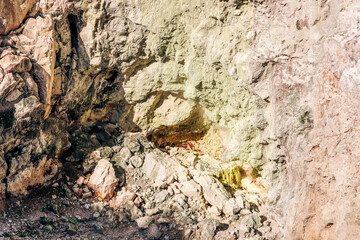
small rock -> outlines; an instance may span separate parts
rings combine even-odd
[[[148,216],[143,216],[145,217],[141,217],[137,219],[136,220],[137,224],[139,228],[144,229],[148,228],[148,226],[152,223],[153,219],[152,218]]]
[[[202,173],[198,176],[194,176],[194,180],[202,186],[203,191],[205,200],[211,204],[212,205],[218,207],[221,211],[224,207],[224,206],[230,198],[231,196],[230,194],[219,181],[215,178],[211,176]]]
[[[129,162],[130,157],[131,159],[132,154],[130,150],[126,147],[124,147],[117,153],[112,157],[111,161],[115,163],[115,165],[118,165],[123,166],[125,164],[127,165]]]
[[[230,216],[234,215],[240,212],[241,208],[242,207],[238,206],[237,201],[233,198],[232,198],[228,200],[224,206],[223,212],[227,215]]]
[[[243,209],[244,207],[244,203],[243,198],[240,192],[238,190],[237,193],[236,191],[234,195],[235,197],[236,204],[239,208]]]
[[[99,223],[97,223],[93,225],[94,229],[97,233],[102,233],[104,229],[103,225]]]
[[[184,193],[187,196],[195,200],[202,200],[202,191],[201,186],[194,181],[195,180],[191,180],[189,181],[183,182],[181,188],[180,186],[180,191]]]
[[[112,199],[109,203],[111,207],[115,209],[124,208],[127,203],[131,201],[132,202],[136,198],[136,194],[132,193],[133,192],[128,191],[123,188],[122,191],[118,191],[116,197]]]
[[[171,184],[176,179],[183,181],[186,181],[188,177],[188,170],[184,167],[181,164],[164,153],[160,151],[153,151],[146,154],[145,157],[144,162],[141,168],[142,172],[150,179],[154,181],[162,181],[168,183],[166,184]]]
[[[176,194],[173,198],[174,201],[177,202],[183,206],[187,206],[188,204],[187,205],[188,198],[183,194]]]
[[[155,215],[159,213],[159,209],[157,208],[153,208],[155,209],[147,209],[145,210],[146,214],[146,215],[150,216]]]
[[[134,136],[126,136],[123,143],[125,148],[126,146],[132,153],[139,152],[141,148],[141,146],[136,137]]]
[[[245,208],[246,209],[242,209],[240,212],[240,215],[244,216],[247,215],[251,214],[251,211],[250,210]]]
[[[191,229],[187,229],[184,231],[183,238],[185,240],[189,240],[191,236],[191,235],[193,232],[193,230]]]
[[[100,217],[100,213],[99,212],[95,212],[93,215],[94,218],[99,218]]]
[[[147,231],[147,235],[149,239],[158,239],[160,238],[162,234],[159,229],[157,225],[156,224],[152,224],[148,227]]]
[[[82,193],[82,189],[78,187],[74,187],[73,190],[75,194],[77,197],[81,197]]]
[[[177,183],[175,183],[171,185],[171,187],[175,194],[179,194],[181,191],[179,189],[180,185],[179,187]]]
[[[158,203],[164,202],[167,198],[168,196],[168,191],[166,190],[164,190],[160,192],[155,195],[155,202]]]
[[[121,152],[119,151],[122,149],[121,146],[115,145],[117,146],[113,146],[112,149],[115,153]]]
[[[143,161],[143,156],[142,156],[138,154],[135,154],[137,155],[131,157],[129,160],[130,164],[135,168],[139,168],[143,165],[144,159]]]
[[[168,190],[167,190],[170,196],[173,196],[174,195],[174,191],[173,188],[168,188]]]
[[[208,211],[207,209],[209,215],[213,217],[216,217],[221,215],[221,211],[215,206],[213,206],[209,208],[208,207]]]
[[[140,197],[136,197],[134,201],[134,203],[137,207],[141,207],[140,206],[143,201],[144,200]]]
[[[44,226],[43,230],[46,232],[50,233],[53,232],[53,227],[51,225],[48,225]]]
[[[250,215],[248,215],[245,217],[243,219],[241,223],[246,226],[250,228],[258,228],[262,226],[261,219],[260,215],[259,214],[255,212]]]
[[[111,158],[113,153],[113,149],[110,147],[100,147],[102,148],[98,148],[97,151],[101,152],[100,153],[101,158],[107,158],[107,159]]]
[[[160,180],[156,180],[152,186],[156,188],[163,189],[165,189],[167,187],[167,183],[164,182]]]
[[[210,240],[214,238],[217,229],[220,225],[220,223],[218,220],[212,219],[206,219],[199,223],[200,231],[200,239],[205,240]]]
[[[105,215],[108,223],[113,224],[111,225],[116,225],[118,221],[118,217],[117,216],[114,212],[113,210],[108,210],[110,211],[107,211]]]
[[[74,224],[70,223],[69,222],[66,226],[66,232],[70,235],[75,235],[77,232],[76,226]]]
[[[162,217],[160,218],[156,221],[160,224],[165,224],[163,223],[167,224],[171,222],[172,221],[168,218]]]
[[[10,54],[8,55],[7,55],[0,60],[0,66],[7,72],[19,73],[24,72],[30,71],[31,67],[32,69],[32,64],[29,58],[23,56],[19,56],[11,54]]]
[[[94,211],[98,212],[102,212],[104,210],[105,206],[106,205],[102,202],[96,202],[91,205],[91,206]]]
[[[91,192],[90,191],[88,187],[84,187],[83,190],[84,194],[85,193]]]
[[[172,204],[173,209],[176,211],[180,212],[184,211],[184,209],[182,205],[177,202],[176,202]]]
[[[133,220],[135,220],[143,216],[143,214],[141,210],[132,202],[131,202],[127,203],[127,204],[126,208],[130,210],[131,218]]]
[[[83,199],[84,198],[88,198],[92,196],[92,193],[90,192],[86,192],[82,194]]]
[[[76,182],[76,184],[80,186],[84,183],[85,179],[83,176],[80,176]]]

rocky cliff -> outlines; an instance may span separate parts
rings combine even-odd
[[[258,195],[268,216],[280,226],[276,235],[278,239],[357,239],[360,235],[358,220],[359,153],[356,146],[359,142],[359,64],[360,49],[359,36],[360,2],[353,0],[279,1],[257,0],[252,1],[188,0],[57,1],[53,0],[15,1],[0,0],[0,108],[1,190],[3,198],[24,196],[35,187],[52,184],[75,163],[82,162],[85,174],[93,169],[88,166],[92,152],[100,147],[113,147],[124,132],[142,132],[158,149],[186,149],[197,156],[191,167],[211,174],[232,190],[239,188]]]

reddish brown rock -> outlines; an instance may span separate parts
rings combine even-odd
[[[96,166],[94,171],[89,180],[88,186],[94,190],[96,195],[106,200],[109,200],[113,195],[113,193],[118,182],[118,179],[116,178],[114,169],[112,165],[108,160],[102,159],[101,159]]]
[[[10,54],[8,54],[0,60],[0,66],[7,72],[20,73],[30,71],[31,67],[32,69],[32,64],[29,58],[23,56],[19,56]]]
[[[0,0],[0,35],[7,34],[12,30],[18,28],[34,5],[37,1],[38,0]]]

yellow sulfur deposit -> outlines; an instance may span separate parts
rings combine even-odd
[[[223,184],[232,187],[230,188],[238,189],[241,187],[242,173],[241,175],[242,169],[240,166],[236,166],[236,167],[229,169],[225,169],[221,170],[218,174],[215,174],[215,178],[216,176]]]

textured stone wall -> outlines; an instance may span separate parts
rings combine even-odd
[[[84,133],[86,129],[105,122],[119,125],[123,131],[142,131],[159,146],[189,142],[208,156],[200,159],[213,169],[247,165],[257,170],[256,182],[268,200],[268,213],[280,224],[283,239],[356,239],[360,234],[358,228],[359,205],[357,200],[359,123],[359,35],[360,3],[355,0],[324,1],[256,0],[252,1],[188,0],[65,1],[45,0],[24,2],[21,6],[0,0],[0,34],[8,34],[0,37],[0,104],[2,167],[0,177],[3,181],[1,189],[13,195],[25,194],[27,187],[50,181],[62,165],[58,160],[67,156],[70,150],[79,158],[87,158],[86,144],[88,148],[101,144],[93,140],[85,144],[78,139],[90,138],[91,133]],[[14,7],[21,12],[16,18],[6,13]]]
[[[285,239],[357,239],[359,235],[358,221],[359,217],[358,190],[359,154],[356,146],[359,141],[359,113],[358,109],[359,99],[359,24],[359,1],[257,1],[254,17],[257,38],[255,51],[256,61],[264,66],[269,66],[260,81],[269,86],[269,95],[272,114],[271,115],[272,135],[280,139],[286,158],[286,171],[283,182],[272,199],[277,204],[277,214],[284,227]]]

